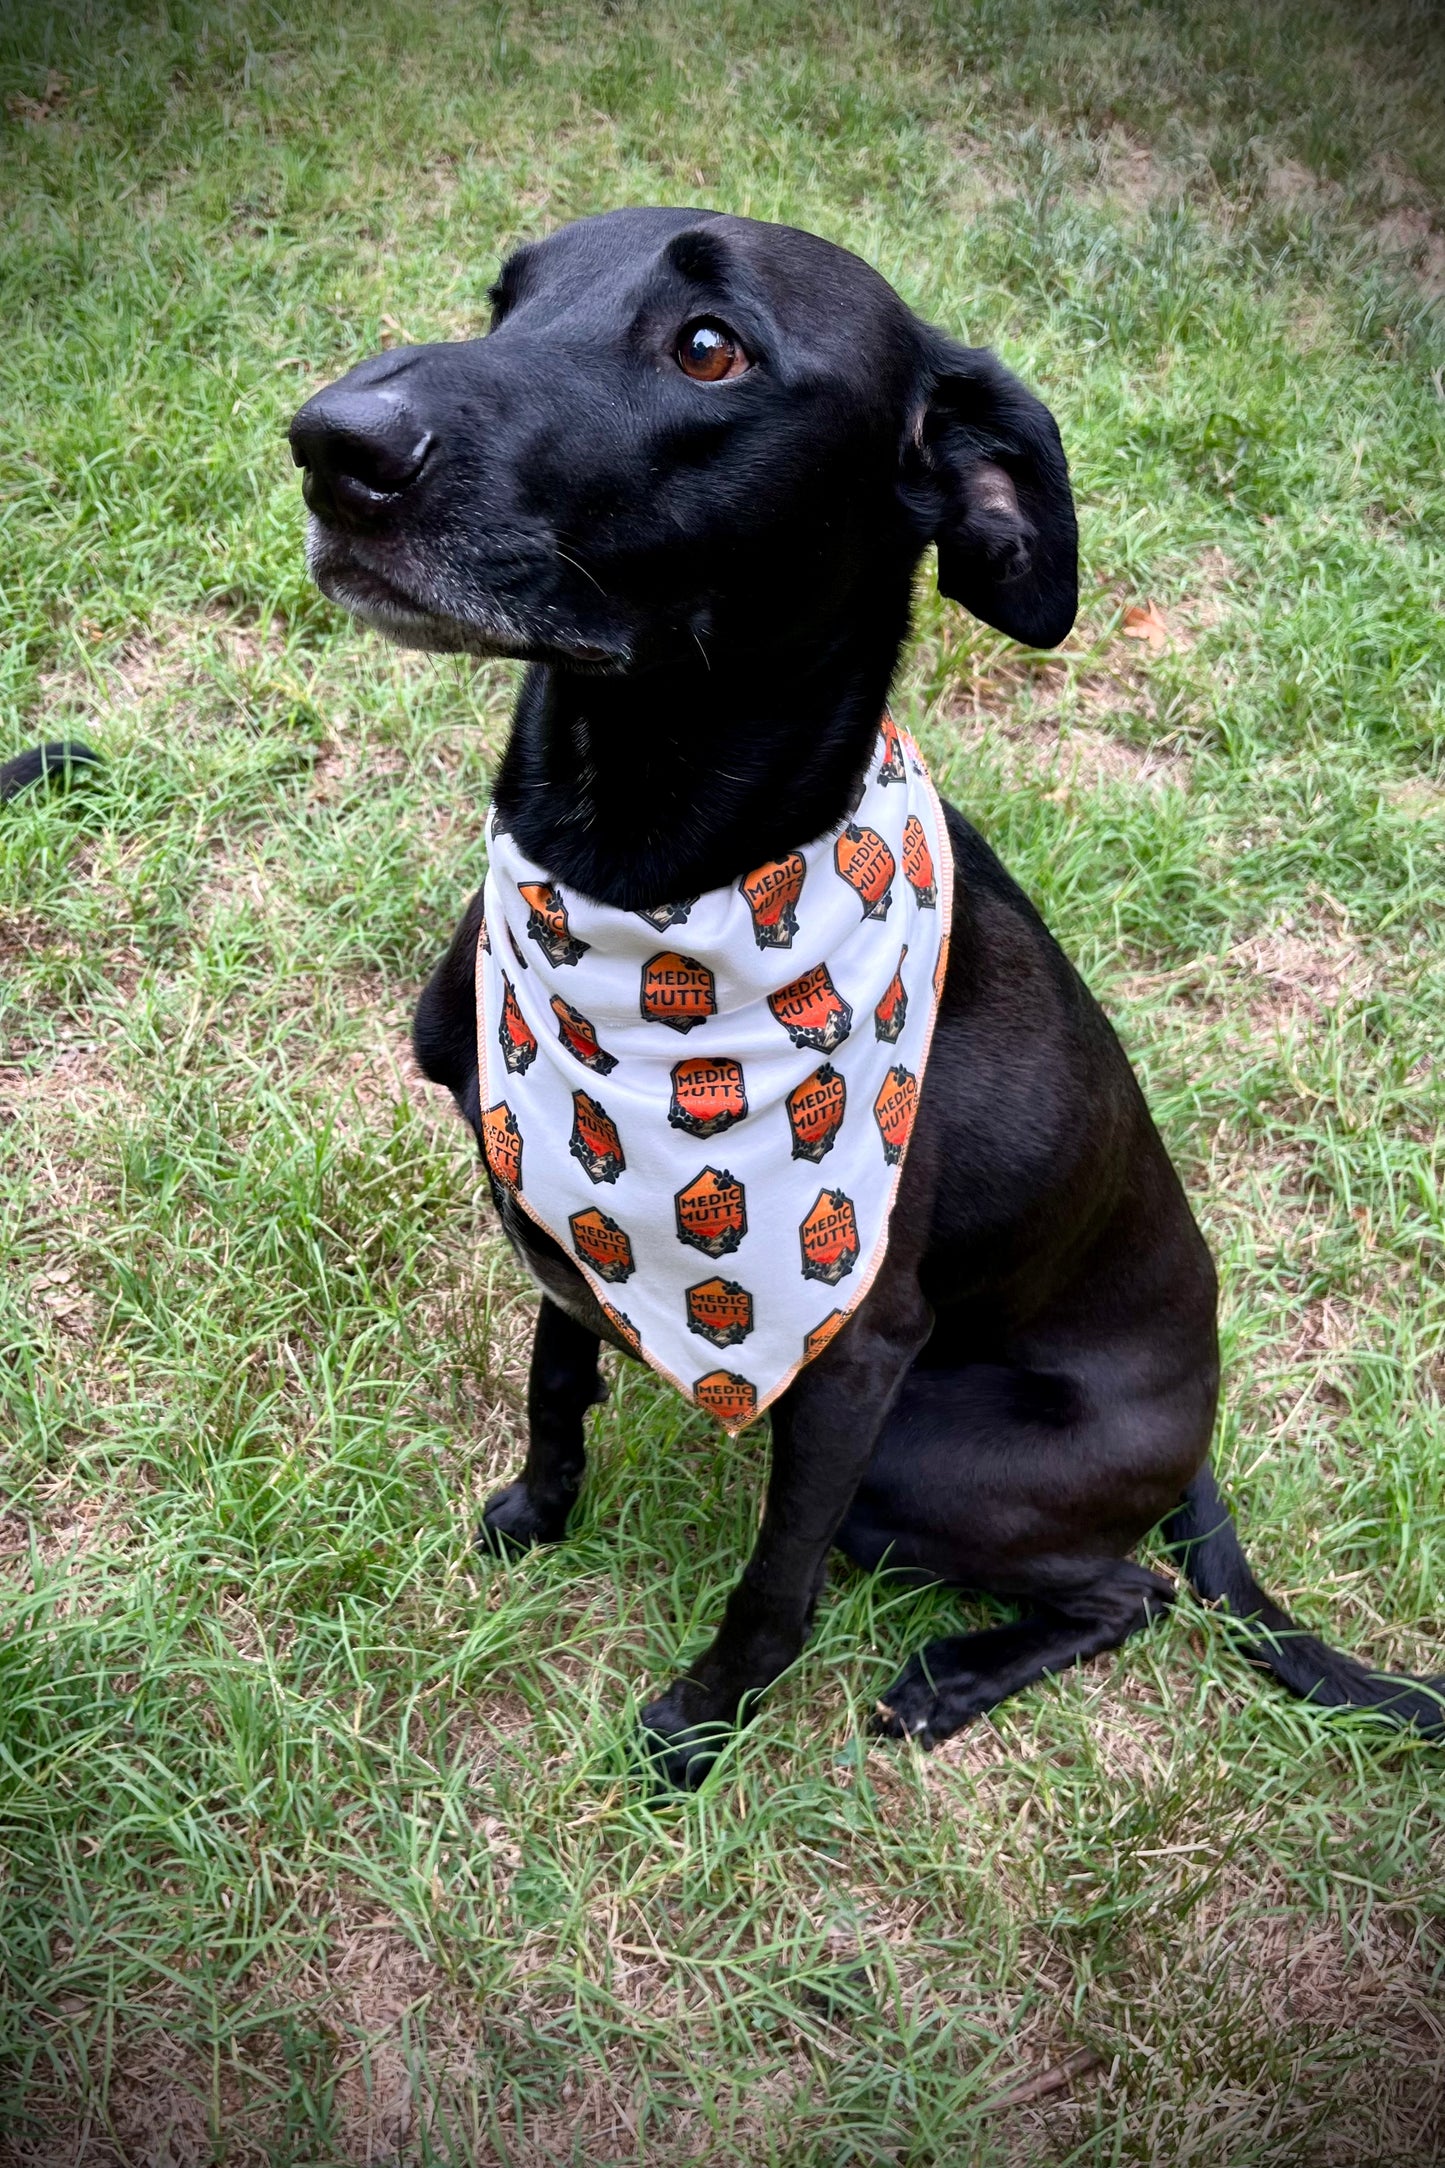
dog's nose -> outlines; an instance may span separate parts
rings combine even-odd
[[[359,527],[373,524],[417,477],[434,440],[399,396],[383,387],[351,390],[335,386],[316,395],[295,416],[288,431],[294,462],[304,470],[303,495],[309,508],[326,524]]]

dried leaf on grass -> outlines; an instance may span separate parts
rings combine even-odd
[[[1142,604],[1134,604],[1127,607],[1122,616],[1121,629],[1124,637],[1146,643],[1151,652],[1160,652],[1171,644],[1174,637],[1172,627],[1152,599]]]

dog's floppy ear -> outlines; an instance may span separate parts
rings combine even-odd
[[[935,334],[929,389],[913,434],[910,496],[924,515],[937,549],[939,590],[988,624],[1028,646],[1051,647],[1067,636],[1077,609],[1077,528],[1065,457],[1057,425],[1049,411],[985,349],[969,349]]]

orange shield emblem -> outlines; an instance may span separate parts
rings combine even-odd
[[[512,984],[503,972],[504,999],[498,1030],[498,1040],[506,1068],[511,1074],[525,1074],[537,1054],[538,1044],[519,1007]]]
[[[518,883],[519,891],[528,907],[528,936],[535,941],[554,965],[575,965],[590,945],[572,937],[566,910],[558,890],[550,883]]]
[[[736,1250],[748,1229],[744,1185],[727,1172],[708,1167],[674,1195],[675,1218],[678,1240],[716,1259]]]
[[[568,1222],[576,1254],[604,1280],[610,1283],[626,1282],[636,1267],[629,1235],[613,1220],[595,1207],[571,1214]]]
[[[671,1069],[672,1095],[668,1118],[670,1125],[700,1139],[706,1139],[744,1118],[748,1111],[742,1063],[730,1058],[694,1057],[679,1062]]]
[[[825,1063],[786,1097],[786,1110],[793,1137],[792,1158],[818,1162],[830,1151],[843,1121],[847,1095],[845,1079],[830,1065]]]
[[[687,920],[696,898],[680,901],[640,910],[636,914],[661,934],[675,925],[683,923]]]
[[[617,1128],[603,1108],[585,1092],[573,1092],[574,1120],[569,1148],[593,1183],[615,1183],[626,1165]]]
[[[797,930],[796,909],[806,873],[806,866],[801,854],[794,852],[784,859],[764,863],[745,876],[739,883],[739,889],[751,913],[756,944],[760,949],[789,947]]]
[[[854,1205],[841,1190],[823,1190],[800,1225],[803,1277],[834,1285],[854,1269],[860,1248]]]
[[[847,1319],[848,1313],[841,1310],[834,1310],[806,1335],[804,1343],[804,1363],[811,1361],[825,1348]]]
[[[878,773],[878,781],[882,786],[905,780],[904,755],[899,733],[891,715],[885,712],[881,725],[881,732],[884,742],[884,757]]]
[[[874,1103],[874,1113],[882,1140],[885,1161],[891,1166],[901,1162],[912,1129],[918,1098],[918,1081],[914,1074],[900,1065],[895,1065],[888,1073]]]
[[[852,1008],[838,994],[825,964],[819,964],[769,997],[768,1006],[776,1021],[787,1031],[795,1046],[808,1048],[831,1054],[848,1035],[852,1024]]]
[[[606,1321],[620,1342],[636,1357],[643,1359],[642,1342],[636,1328],[626,1314],[603,1302],[601,1308]]]
[[[717,1277],[686,1289],[686,1313],[689,1330],[721,1348],[740,1343],[753,1330],[753,1302],[751,1294],[738,1284]]]
[[[937,892],[933,861],[922,825],[915,815],[910,815],[905,825],[903,841],[903,865],[905,877],[912,888],[921,907],[932,908],[936,905]]]
[[[849,822],[835,844],[834,861],[838,875],[859,895],[865,918],[880,919],[886,917],[892,901],[892,883],[897,865],[889,847],[875,830]]]
[[[908,999],[901,975],[903,963],[908,953],[908,947],[906,943],[901,949],[898,967],[893,978],[874,1011],[875,1033],[879,1042],[896,1043],[906,1023]]]
[[[557,1019],[560,1039],[577,1060],[598,1074],[607,1075],[616,1065],[616,1058],[600,1047],[594,1027],[584,1015],[560,996],[553,995],[549,1003]]]
[[[685,1034],[710,1018],[716,1011],[714,975],[704,964],[675,952],[661,952],[649,960],[643,969],[641,989],[641,1013],[645,1020],[662,1024]]]
[[[749,1381],[734,1373],[718,1370],[696,1380],[693,1387],[693,1396],[698,1406],[717,1417],[729,1431],[740,1429],[755,1415],[757,1404],[756,1390]]]
[[[510,1191],[517,1192],[521,1186],[522,1160],[522,1138],[512,1111],[506,1102],[499,1102],[482,1115],[482,1146],[486,1163],[491,1173]]]

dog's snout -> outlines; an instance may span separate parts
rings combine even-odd
[[[295,416],[289,432],[293,459],[304,471],[303,494],[309,507],[323,522],[355,527],[372,523],[388,509],[393,499],[417,479],[434,440],[405,402],[387,388],[350,389],[335,387],[315,395]]]

